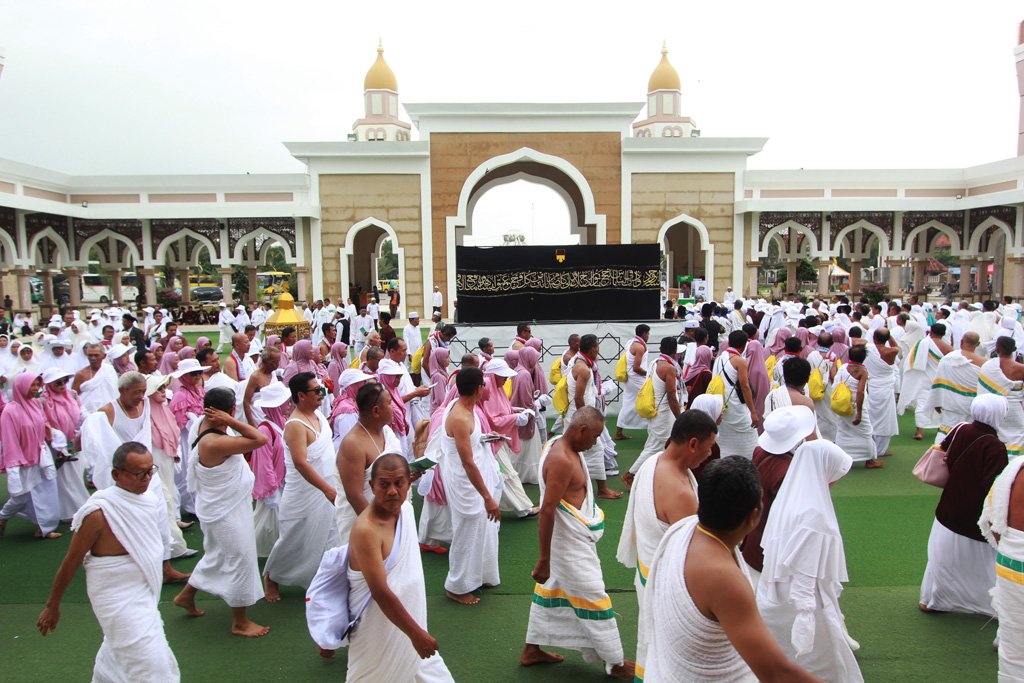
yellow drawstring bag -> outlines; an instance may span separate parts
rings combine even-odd
[[[639,391],[635,403],[635,407],[641,418],[650,419],[654,417],[658,414],[658,408],[655,402],[652,377],[648,377]]]
[[[561,357],[557,355],[551,366],[549,373],[549,380],[551,384],[556,386],[562,377],[561,370]]]
[[[555,387],[552,398],[554,407],[559,414],[565,415],[569,406],[569,400],[567,382],[567,378],[563,375],[558,381]]]
[[[620,357],[616,365],[614,376],[616,380],[621,383],[628,381],[628,370],[626,354],[624,352]]]
[[[421,373],[423,354],[424,348],[422,345],[413,355],[411,361],[411,369],[412,373]]]
[[[815,368],[812,372],[808,381],[808,392],[811,399],[816,402],[821,401],[825,395],[825,385],[822,374],[819,368]]]
[[[765,361],[766,370],[769,377],[771,377],[777,361],[777,357],[774,355],[770,355]]]
[[[841,416],[851,416],[855,414],[855,409],[852,392],[845,382],[839,382],[835,387],[832,393],[830,403],[831,410]]]
[[[348,367],[350,368],[348,369],[358,369],[360,365],[360,357],[357,355],[352,361]]]

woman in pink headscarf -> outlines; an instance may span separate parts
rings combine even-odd
[[[793,335],[791,328],[787,325],[779,328],[775,335],[774,340],[767,340],[771,342],[768,347],[768,353],[777,357],[784,352],[785,346],[785,340]]]
[[[513,370],[517,369],[520,362],[520,353],[521,349],[517,350],[512,350],[510,349],[504,353],[503,359]]]
[[[305,372],[312,373],[319,379],[326,376],[326,372],[322,365],[318,363],[314,360],[313,353],[314,349],[311,341],[304,339],[296,343],[292,348],[292,359],[282,376],[282,380],[286,385],[292,377]]]
[[[283,431],[287,418],[286,410],[289,404],[288,391],[282,385],[267,391],[261,391],[258,406],[265,418],[256,428],[268,438],[267,443],[254,451],[250,460],[250,465],[254,473],[253,499],[255,500],[254,521],[258,557],[268,557],[279,535],[277,510],[286,472]]]
[[[848,337],[846,329],[837,324],[832,331],[833,343],[831,350],[844,365],[849,362],[849,352]]]
[[[174,394],[169,405],[179,430],[183,431],[187,429],[190,415],[202,418],[204,411],[205,390],[202,386],[202,370],[191,373],[186,373],[180,376],[180,387]],[[188,450],[182,449],[182,455],[186,454]],[[187,437],[187,433],[182,436]]]
[[[532,372],[534,380],[535,389],[541,393],[547,393],[548,389],[548,380],[547,376],[539,362],[542,352],[543,347],[541,338],[532,337],[527,341],[525,346],[534,349],[537,353],[537,360],[532,366]],[[524,361],[520,348],[520,364]]]
[[[275,334],[268,337],[266,346],[275,348],[280,351],[280,357],[278,369],[282,373],[287,369],[290,364],[290,360],[284,350],[284,346],[280,336]]]
[[[332,404],[332,411],[329,417],[329,421],[333,434],[333,442],[336,453],[340,447],[341,441],[356,424],[359,416],[356,401],[356,395],[359,389],[367,382],[375,379],[373,375],[367,374],[357,369],[347,369],[342,372],[336,385],[341,388],[338,396]]]
[[[517,457],[513,459],[513,465],[523,483],[537,484],[540,480],[539,465],[543,447],[542,438],[538,432],[536,420],[530,420],[527,424],[518,428],[518,436],[520,443],[520,449]],[[535,409],[536,384],[533,371],[539,364],[540,353],[535,349],[527,346],[519,350],[519,365],[516,369],[517,375],[511,379],[512,383],[511,405],[516,408]]]
[[[70,375],[55,379],[43,387],[43,407],[47,424],[52,430],[59,430],[66,438],[65,456],[80,449],[81,406],[77,393],[71,390],[69,386]],[[83,478],[85,464],[83,459],[64,463],[57,473],[58,490],[61,520],[70,520],[89,497]]]
[[[150,345],[148,350],[154,354],[158,367],[158,369],[160,365],[165,352],[164,346],[158,341],[153,341]]]
[[[409,426],[407,420],[407,407],[404,402],[399,387],[404,374],[392,373],[379,368],[378,380],[385,388],[390,395],[393,415],[390,425],[396,436],[401,440],[406,451],[411,453],[411,440],[409,436]],[[389,369],[400,369],[393,361]]]
[[[166,350],[171,351],[178,352],[188,344],[183,336],[176,335],[168,339]]]
[[[809,345],[810,343],[810,333],[808,329],[804,327],[799,327],[796,332],[795,336],[800,340],[801,346],[800,357],[806,359],[811,350]]]
[[[179,362],[177,352],[165,351],[162,356],[158,366],[158,371],[160,375],[169,376],[176,370]]]
[[[684,383],[688,393],[688,406],[692,404],[694,399],[704,393],[712,378],[713,351],[709,346],[701,345],[695,349],[695,362],[685,368]]]
[[[347,356],[348,345],[343,342],[334,342],[331,347],[330,351],[331,357],[327,370],[327,375],[334,388],[333,394],[335,398],[340,394],[341,388],[338,381],[341,374],[348,367]]]
[[[111,363],[115,370],[118,376],[120,376],[127,372],[133,371],[137,371],[137,368],[133,362],[131,356],[134,351],[134,346],[115,345],[111,350],[111,356],[116,356],[111,358]]]
[[[759,433],[763,431],[763,419],[765,407],[765,400],[770,390],[770,381],[768,376],[765,362],[768,357],[768,352],[758,340],[749,340],[744,351],[744,356],[748,363],[748,378],[758,416],[762,418],[758,425]]]
[[[448,348],[442,348],[433,349],[428,359],[430,366],[430,382],[434,385],[431,389],[431,413],[444,405],[443,400],[447,392],[447,387],[449,359],[450,352]]]
[[[42,385],[41,375],[25,371],[13,378],[12,385],[12,401],[5,406],[0,417],[0,438],[4,444],[0,456],[0,470],[8,474],[8,489],[20,492],[11,496],[0,512],[0,533],[4,532],[8,520],[17,515],[37,524],[36,537],[57,538],[61,535],[53,532],[59,522],[59,501],[58,486],[55,478],[47,478],[41,463],[41,450],[49,433],[42,404],[36,396]],[[31,489],[24,490],[33,480],[37,482]]]
[[[204,336],[202,336],[197,339],[195,347],[197,353],[207,346],[211,346],[211,342],[210,339]]]

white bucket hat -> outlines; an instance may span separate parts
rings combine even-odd
[[[42,380],[44,384],[49,384],[59,379],[72,376],[72,373],[56,367],[51,366],[42,373]]]
[[[516,371],[510,368],[506,361],[502,359],[493,359],[488,361],[483,370],[484,374],[495,374],[506,378],[515,377],[517,373]]]
[[[774,410],[764,421],[764,432],[758,437],[758,444],[766,451],[773,454],[782,454],[791,452],[798,445],[807,438],[815,428],[816,423],[813,411],[805,406],[788,406]]]
[[[290,391],[287,386],[282,382],[275,382],[261,389],[259,393],[259,398],[255,401],[254,406],[261,408],[269,408],[278,407],[284,404],[291,396]]]
[[[207,370],[207,368],[203,367],[197,359],[193,358],[189,358],[181,361],[179,363],[178,369],[169,376],[179,378],[185,374],[193,372],[203,372]]]

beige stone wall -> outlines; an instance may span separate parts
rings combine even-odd
[[[420,201],[420,177],[416,174],[355,174],[351,175],[320,175],[321,237],[323,252],[323,273],[324,295],[332,298],[347,297],[347,283],[340,283],[339,249],[344,248],[348,231],[354,224],[371,217],[387,222],[397,233],[399,244],[394,246],[404,248],[406,272],[401,273],[403,309],[423,312],[423,266],[421,228],[422,212]]]
[[[634,173],[631,179],[632,242],[637,243],[655,243],[662,225],[668,220],[681,214],[686,214],[702,222],[708,229],[711,241],[715,246],[715,274],[714,291],[719,298],[732,283],[734,193],[734,173]],[[704,257],[702,251],[697,258],[702,262]]]
[[[432,199],[433,281],[447,293],[446,218],[457,214],[459,195],[468,176],[475,168],[489,159],[526,147],[567,160],[586,178],[594,197],[596,213],[606,215],[606,240],[608,244],[620,243],[621,205],[621,134],[608,132],[538,133],[435,133],[430,136]],[[446,294],[443,312],[446,317],[453,313]]]

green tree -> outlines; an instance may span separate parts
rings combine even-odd
[[[380,280],[399,279],[399,272],[397,255],[393,253],[391,241],[386,239],[382,244],[380,256],[378,259],[378,276]]]

